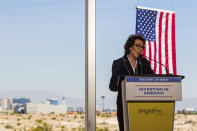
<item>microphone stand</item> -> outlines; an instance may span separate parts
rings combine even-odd
[[[149,57],[142,54],[141,55],[143,56],[149,59],[150,59],[155,62],[161,65],[165,68],[167,76],[168,75],[172,75],[173,74],[169,74],[167,67],[163,64],[153,59],[152,59]]]
[[[140,75],[142,75],[142,61],[141,63],[142,57],[140,57],[140,58],[137,65],[139,64],[140,66]]]

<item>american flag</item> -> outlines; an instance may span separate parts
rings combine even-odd
[[[136,34],[141,34],[145,39],[145,49],[143,53],[143,55],[150,57],[149,61],[151,65],[151,67],[157,75],[158,74],[166,74],[165,67],[164,67],[157,63],[151,60],[152,59],[153,59],[166,66],[170,74],[176,75],[177,74],[176,63],[176,56],[175,35],[175,12],[156,9],[151,9],[143,7],[137,7],[136,22]]]

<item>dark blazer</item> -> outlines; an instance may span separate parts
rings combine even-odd
[[[118,59],[113,61],[112,68],[112,76],[110,82],[109,87],[111,91],[118,91],[117,100],[117,104],[118,106],[122,106],[122,100],[121,85],[121,81],[124,79],[120,76],[125,76],[143,74],[154,74],[153,70],[151,68],[149,63],[147,59],[145,58],[140,57],[137,61],[138,64],[137,65],[135,70],[135,74],[129,61],[126,55],[124,55],[124,56]]]

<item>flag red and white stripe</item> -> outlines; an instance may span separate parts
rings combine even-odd
[[[175,34],[175,12],[156,9],[151,9],[143,7],[137,7],[137,16],[138,14],[136,21],[136,33],[141,34],[145,37],[145,49],[143,53],[145,55],[161,63],[167,67],[169,73],[175,75],[177,74],[176,63],[176,55]],[[158,74],[166,74],[165,67],[151,60],[149,60],[151,67],[157,75]],[[149,19],[153,19],[153,23],[148,24],[145,25],[145,23],[145,22],[151,20]],[[153,30],[153,34],[150,34],[150,30]],[[154,29],[151,29],[152,25],[154,25]],[[154,19],[154,12],[155,14],[155,22]],[[148,38],[152,35],[154,36],[150,38]],[[140,24],[143,26],[138,26]],[[143,25],[143,24],[147,27],[146,28]],[[145,29],[148,27],[150,29]],[[145,32],[148,31],[148,33]],[[151,11],[153,12],[148,12]]]

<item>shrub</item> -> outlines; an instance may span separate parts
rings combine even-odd
[[[27,131],[52,131],[52,127],[51,126],[46,124],[47,123],[43,123],[43,125],[40,125],[35,128],[31,128],[30,130]]]
[[[14,127],[10,125],[5,125],[5,128],[8,129],[14,129]]]
[[[79,118],[84,119],[84,116],[83,115]]]
[[[57,119],[54,117],[50,119],[55,120]]]
[[[189,124],[193,122],[192,120],[187,120],[189,121],[185,121],[184,124]]]
[[[75,115],[74,118],[75,120],[77,117],[77,115]]]
[[[35,120],[35,122],[40,123],[42,123],[42,120]]]
[[[85,129],[83,128],[79,128],[79,131],[85,131]]]
[[[103,130],[103,128],[96,128],[96,131],[109,131],[109,130],[106,126]]]
[[[26,119],[30,120],[32,116],[31,115]]]

